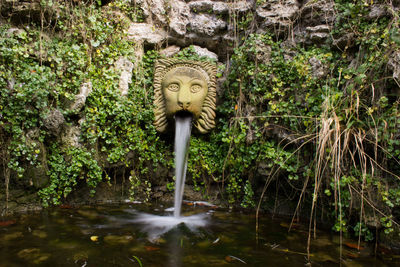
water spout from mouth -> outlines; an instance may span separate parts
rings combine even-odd
[[[174,217],[180,217],[181,207],[183,196],[185,182],[187,166],[189,144],[190,140],[191,130],[192,114],[187,112],[180,112],[175,115],[176,126],[175,133],[175,179],[176,177],[175,186],[174,211]]]
[[[175,184],[175,195],[173,212],[173,216],[163,216],[140,213],[136,214],[138,215],[134,222],[143,225],[143,231],[147,232],[150,240],[154,240],[161,235],[169,231],[173,228],[182,223],[186,225],[191,231],[195,231],[197,228],[206,226],[208,215],[206,214],[200,214],[188,216],[181,216],[181,210],[186,174],[187,169],[188,153],[191,131],[193,115],[189,112],[185,111],[179,111],[174,116],[176,124],[175,135],[175,175],[176,179]]]

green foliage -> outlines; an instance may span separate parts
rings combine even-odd
[[[355,234],[355,236],[357,236],[361,235],[366,242],[374,240],[374,236],[372,232],[362,223],[358,222],[354,227],[353,229]]]
[[[316,82],[307,71],[302,69],[309,58],[317,54],[322,59],[330,58],[331,55],[304,52],[304,56],[300,56],[291,62],[284,59],[283,52],[278,43],[273,42],[269,36],[253,35],[241,47],[235,50],[232,66],[218,112],[219,119],[217,129],[212,132],[209,137],[197,136],[192,137],[190,147],[188,169],[192,176],[195,188],[206,192],[211,178],[213,182],[220,183],[224,188],[226,198],[230,204],[238,203],[245,207],[254,206],[254,199],[255,195],[249,177],[257,173],[257,166],[262,162],[268,162],[268,168],[282,175],[286,175],[293,181],[299,179],[298,173],[302,163],[297,161],[293,155],[294,147],[284,148],[274,140],[266,137],[262,133],[269,124],[275,124],[285,120],[301,129],[305,127],[301,124],[297,126],[298,120],[282,114],[298,112],[295,115],[303,115],[295,105],[301,103],[289,104],[291,99],[284,103],[286,93],[288,98],[292,98],[296,90],[288,86],[296,82],[300,84],[306,83],[304,87],[313,86]],[[256,45],[261,43],[272,46],[271,61],[263,63],[253,61],[262,48]],[[275,100],[279,107],[269,110],[265,108],[270,100]],[[189,49],[179,55],[189,59],[192,55]],[[288,68],[297,62],[298,68]],[[251,117],[262,117],[258,122]],[[310,112],[316,112],[312,110],[305,114],[311,117]],[[252,110],[252,114],[245,114],[248,110]],[[275,86],[277,89],[271,90],[271,86]],[[285,64],[288,70],[281,67]],[[310,98],[310,103],[315,100]],[[315,89],[321,90],[321,86]]]
[[[33,27],[27,32],[22,30],[10,31],[8,26],[0,26],[0,112],[0,134],[5,135],[6,143],[0,144],[2,151],[6,150],[10,151],[8,167],[17,172],[19,177],[23,178],[27,164],[36,165],[43,163],[49,166],[50,185],[39,192],[44,205],[59,204],[73,189],[82,178],[91,189],[92,193],[102,176],[100,166],[104,167],[103,157],[111,164],[123,163],[127,166],[133,164],[140,173],[145,173],[151,161],[155,165],[168,163],[163,151],[165,146],[156,133],[154,127],[149,122],[153,121],[152,106],[152,71],[157,54],[151,51],[144,56],[142,61],[137,64],[128,97],[121,97],[118,91],[119,75],[114,69],[115,62],[121,57],[135,62],[135,44],[125,38],[124,29],[128,22],[109,9],[101,10],[94,4],[75,6],[67,2],[57,1],[42,1],[41,6],[44,12],[58,12],[58,18],[54,27],[55,32],[44,32],[43,28]],[[80,142],[86,146],[76,148],[59,148],[60,142],[46,131],[42,123],[52,109],[60,109],[64,115],[67,124],[80,125],[83,131]],[[87,99],[85,108],[81,111],[69,110],[71,104],[83,83],[88,81],[92,83],[93,90]],[[132,16],[140,20],[139,7],[129,8],[128,1],[115,1],[111,6],[128,13],[135,12]],[[38,161],[43,156],[47,162]],[[78,122],[79,116],[85,119]]]
[[[129,176],[130,186],[130,199],[134,200],[138,199],[143,201],[146,202],[150,201],[151,188],[151,184],[148,180],[144,179],[143,180],[138,177],[135,172],[136,171],[131,171],[131,175]]]
[[[315,118],[321,111],[321,104],[324,98],[324,83],[312,76],[310,61],[311,57],[329,65],[334,58],[331,52],[316,47],[308,50],[298,48],[295,54],[282,48],[281,43],[273,41],[269,35],[250,35],[240,47],[236,49],[232,59],[232,65],[229,74],[223,101],[219,109],[221,116],[219,129],[220,139],[224,144],[226,151],[223,161],[224,165],[222,169],[227,178],[227,185],[228,201],[233,202],[244,195],[244,203],[249,202],[245,199],[252,195],[251,184],[248,179],[243,178],[257,171],[257,166],[262,162],[267,164],[266,168],[270,169],[270,175],[286,176],[291,181],[297,183],[299,179],[299,170],[306,168],[307,163],[296,157],[296,145],[285,146],[278,139],[267,137],[273,135],[276,128],[281,128],[283,133],[294,139],[299,136],[306,135],[307,131],[313,131],[316,122]],[[299,139],[298,146],[307,139]]]
[[[393,226],[393,220],[392,216],[385,216],[387,217],[382,217],[380,220],[381,223],[384,229],[384,233],[387,234],[389,234],[393,232],[394,231]]]
[[[133,255],[132,256],[138,263],[140,267],[144,266],[143,265],[141,261],[137,256]]]
[[[347,223],[346,219],[342,218],[344,217],[340,215],[339,216],[334,225],[332,228],[335,232],[347,232]]]
[[[125,14],[128,15],[131,20],[135,22],[144,22],[144,14],[143,10],[140,6],[139,4],[134,1],[134,5],[132,5],[132,1],[128,0],[115,0],[109,4],[110,7],[114,7],[121,11]]]
[[[184,49],[183,49],[177,53],[174,57],[175,58],[184,60],[203,61],[208,61],[212,63],[215,63],[216,60],[214,58],[210,58],[206,56],[201,56],[197,54],[193,46],[194,45],[192,45],[188,47]]]
[[[232,97],[236,96],[241,93],[246,95],[241,99],[233,99],[239,107],[236,111],[240,116],[244,112],[243,108],[250,106],[254,108],[253,115],[276,118],[267,123],[281,123],[288,124],[293,131],[300,131],[304,129],[304,123],[293,116],[302,116],[312,118],[321,113],[321,105],[325,92],[324,88],[325,84],[320,80],[312,76],[311,69],[310,59],[317,59],[323,64],[329,65],[333,58],[332,53],[318,48],[314,48],[306,50],[300,48],[295,51],[288,51],[281,47],[280,42],[274,42],[270,36],[266,35],[251,35],[240,48],[236,50],[232,58],[234,65],[228,77],[231,77],[227,93]],[[234,112],[230,106],[230,113]],[[247,106],[243,107],[239,104],[244,104]],[[226,103],[231,105],[234,103]]]
[[[383,212],[390,214],[390,210],[398,207],[398,194],[400,186],[396,174],[399,170],[398,146],[399,100],[398,95],[391,95],[390,87],[396,87],[391,80],[383,82],[381,78],[386,76],[386,66],[389,56],[397,48],[395,31],[389,29],[390,22],[386,17],[372,21],[364,16],[369,8],[365,1],[336,1],[340,18],[332,33],[337,38],[347,33],[353,33],[357,41],[352,45],[358,48],[357,63],[349,57],[348,46],[343,52],[333,51],[324,47],[287,47],[279,41],[275,41],[268,35],[250,35],[234,53],[223,102],[219,109],[221,117],[230,119],[229,121],[219,120],[231,135],[227,135],[223,140],[230,144],[230,148],[227,159],[231,157],[237,161],[228,167],[231,172],[237,166],[251,166],[262,161],[259,156],[252,160],[251,152],[253,144],[262,149],[256,150],[259,155],[270,149],[270,157],[266,160],[271,168],[278,165],[280,171],[285,170],[289,181],[293,185],[314,175],[317,183],[311,185],[306,191],[321,197],[332,203],[332,217],[336,222],[334,229],[338,231],[347,231],[349,227],[360,230],[366,240],[371,240],[372,234],[354,217],[354,209],[365,217],[364,206],[373,203],[374,207],[384,204]],[[232,175],[226,191],[236,194],[243,191],[242,175]],[[312,62],[317,62],[326,67],[323,79],[315,77]],[[308,163],[310,154],[313,158],[317,157],[319,152],[322,160],[316,164]],[[266,134],[279,142],[266,147]],[[354,208],[355,196],[367,199]],[[234,154],[235,149],[240,148],[240,144],[246,145],[239,155]],[[248,165],[239,159],[241,155],[252,162]],[[378,193],[379,199],[369,197],[372,192]],[[313,149],[319,146],[324,148],[317,151]],[[319,187],[320,179],[325,186]],[[283,152],[287,157],[278,156]],[[318,194],[321,189],[326,194]],[[329,182],[329,176],[335,177]],[[237,173],[244,173],[239,168]]]
[[[240,205],[245,208],[252,207],[256,206],[255,205],[254,200],[254,192],[251,184],[248,179],[244,187],[244,195],[242,203]]]
[[[351,204],[360,197],[365,199],[356,209],[364,216],[371,218],[372,214],[363,214],[364,205],[372,205],[373,210],[380,206],[380,214],[387,214],[381,218],[381,224],[386,228],[385,232],[389,232],[393,224],[399,219],[392,216],[392,210],[399,207],[399,194],[400,184],[398,179],[399,167],[399,152],[397,148],[400,143],[398,136],[399,122],[399,96],[391,92],[395,81],[387,76],[387,63],[393,52],[398,50],[397,36],[398,18],[385,16],[374,19],[369,18],[368,14],[374,2],[357,0],[351,1],[335,1],[338,12],[338,18],[332,33],[335,38],[339,38],[345,34],[354,36],[355,41],[345,47],[337,61],[336,66],[338,73],[333,77],[342,93],[337,97],[331,93],[329,107],[329,112],[338,118],[342,127],[339,131],[339,136],[349,136],[349,139],[337,139],[348,147],[343,149],[345,157],[341,162],[339,171],[345,174],[338,179],[334,179],[331,188],[335,188],[334,193],[335,198],[339,197],[339,204],[343,209],[338,216],[346,216],[356,233],[360,231],[367,241],[373,238],[366,227],[350,216],[355,211]],[[380,3],[390,11],[392,7],[385,2]],[[357,49],[356,60],[352,60],[350,56]]]
[[[102,170],[92,155],[95,151],[86,151],[85,149],[72,147],[63,152],[59,151],[55,143],[49,156],[49,167],[50,185],[47,187],[40,190],[38,195],[41,197],[43,205],[46,207],[52,204],[56,205],[61,204],[62,199],[67,197],[80,180],[85,180],[86,184],[91,188],[90,195],[93,196],[95,192],[96,185],[102,180]]]
[[[55,75],[49,67],[39,65],[32,58],[30,42],[33,38],[37,37],[36,33],[27,34],[26,32],[8,33],[8,27],[3,25],[0,29],[0,128],[9,139],[10,160],[7,167],[17,172],[20,179],[23,175],[24,171],[23,164],[29,164],[33,165],[37,164],[37,157],[40,152],[39,142],[43,140],[43,131],[38,132],[37,142],[31,142],[27,134],[30,130],[34,130],[40,128],[49,106],[49,99],[56,97],[53,90]]]

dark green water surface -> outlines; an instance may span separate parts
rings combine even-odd
[[[181,224],[157,238],[150,241],[145,230],[146,225],[141,225],[134,222],[137,211],[163,215],[165,206],[147,206],[139,204],[124,204],[122,205],[72,208],[57,208],[35,213],[21,215],[14,218],[3,219],[0,228],[0,266],[155,266],[303,266],[307,266],[307,226],[297,225],[288,233],[288,221],[264,215],[260,220],[260,230],[257,236],[255,229],[255,217],[254,213],[235,212],[219,209],[210,210],[202,207],[183,206],[183,216],[201,213],[208,213],[208,226],[193,231]],[[393,259],[384,261],[379,257],[373,257],[374,249],[363,243],[360,253],[352,247],[358,242],[344,239],[340,247],[339,237],[326,232],[318,231],[316,240],[311,241],[311,266],[339,266],[340,262],[344,266],[400,266],[400,262]],[[339,260],[341,252],[343,260]]]

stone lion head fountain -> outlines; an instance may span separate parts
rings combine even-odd
[[[196,129],[202,133],[206,133],[215,127],[216,91],[216,67],[211,63],[207,62],[171,59],[160,59],[155,63],[154,86],[154,90],[155,96],[154,100],[155,110],[155,119],[154,124],[158,132],[165,132],[169,123],[177,113],[191,113],[193,117],[193,123]]]

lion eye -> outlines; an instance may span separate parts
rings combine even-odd
[[[168,87],[168,91],[169,90],[173,92],[178,92],[180,88],[178,84],[174,83],[172,85],[171,83]]]
[[[196,93],[200,91],[202,88],[200,85],[194,84],[196,85],[192,85],[190,89],[190,90],[192,93]]]

